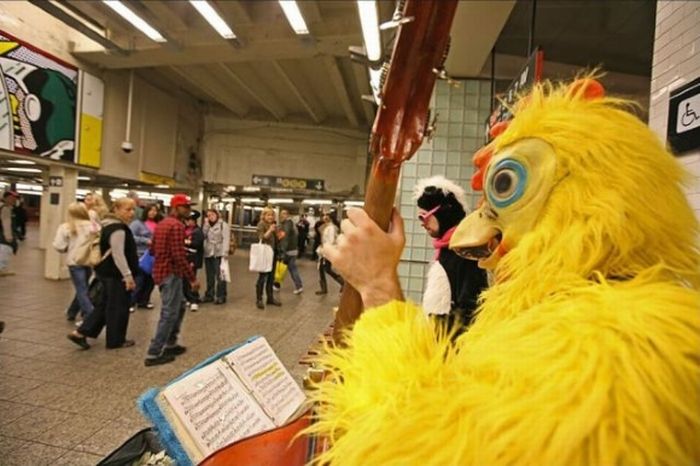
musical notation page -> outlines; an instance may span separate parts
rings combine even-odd
[[[235,372],[251,391],[265,411],[274,421],[277,426],[283,425],[300,407],[306,401],[306,396],[276,355],[265,338],[260,337],[235,350],[224,357]]]
[[[217,361],[194,372],[163,390],[163,395],[205,457],[222,447],[239,440],[273,428],[274,424],[223,361]]]

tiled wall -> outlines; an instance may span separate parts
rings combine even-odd
[[[435,175],[441,174],[456,182],[467,191],[469,202],[474,205],[480,195],[471,193],[470,182],[473,171],[471,160],[474,153],[484,142],[484,124],[490,112],[490,85],[489,81],[463,80],[457,89],[442,81],[438,82],[432,99],[431,109],[438,114],[437,132],[431,142],[426,142],[414,157],[403,165],[397,202],[406,226],[407,242],[399,269],[402,287],[407,297],[417,302],[421,302],[425,273],[434,253],[430,239],[417,220],[417,208],[413,199],[413,190],[417,180]]]
[[[657,1],[657,11],[651,89],[649,125],[662,139],[666,140],[669,92],[695,79],[700,77],[700,2],[692,0],[688,1]],[[695,177],[695,183],[688,188],[688,197],[700,219],[700,149],[681,155],[680,160]]]

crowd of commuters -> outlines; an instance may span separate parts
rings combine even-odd
[[[171,362],[187,349],[177,342],[186,310],[198,311],[201,303],[225,304],[227,299],[227,283],[231,280],[228,259],[235,248],[235,235],[217,210],[193,211],[189,197],[182,194],[174,195],[167,210],[160,204],[142,204],[135,194],[114,200],[109,210],[104,200],[98,193],[88,193],[81,202],[70,203],[67,210],[67,220],[55,233],[53,248],[64,254],[75,295],[65,312],[67,320],[76,321],[76,328],[67,337],[83,349],[90,349],[88,338],[96,339],[105,328],[107,349],[123,348],[135,345],[127,336],[130,313],[138,309],[153,309],[152,292],[158,286],[161,303],[159,320],[146,354],[145,365],[150,366]],[[424,306],[432,315],[443,317],[449,327],[468,327],[480,292],[488,285],[485,274],[472,263],[461,259],[448,249],[450,236],[467,211],[462,190],[444,178],[430,178],[417,187],[416,200],[421,224],[432,238],[436,251],[434,267],[439,267],[441,271],[428,274]],[[272,269],[259,274],[256,283],[256,307],[281,306],[278,292],[288,274],[291,278],[294,294],[299,295],[304,289],[297,261],[307,255],[318,261],[319,285],[316,295],[325,295],[329,293],[327,275],[336,281],[342,292],[344,280],[333,268],[323,251],[337,243],[341,231],[337,219],[329,212],[323,212],[315,223],[302,213],[295,223],[287,209],[281,209],[278,219],[274,209],[267,207],[262,210],[257,227],[257,239],[272,250]],[[0,272],[6,273],[9,261],[25,234],[24,226],[17,223],[18,194],[8,191],[3,194],[0,210]],[[200,298],[197,274],[205,268],[206,290]],[[444,284],[437,279],[444,276]]]

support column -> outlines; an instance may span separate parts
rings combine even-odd
[[[65,262],[65,255],[61,254],[54,250],[51,244],[56,231],[60,225],[65,221],[67,208],[69,204],[75,201],[76,195],[78,170],[59,166],[50,166],[49,171],[49,179],[42,197],[41,216],[40,226],[45,250],[45,267],[44,274],[45,278],[56,280],[69,278],[69,274]]]

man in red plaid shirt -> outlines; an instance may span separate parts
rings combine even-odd
[[[154,281],[159,286],[162,304],[160,317],[155,335],[149,347],[145,361],[145,366],[150,366],[168,363],[173,361],[177,355],[183,354],[187,348],[176,343],[185,311],[185,301],[183,291],[183,278],[189,281],[193,290],[198,290],[199,284],[195,275],[186,258],[184,220],[188,218],[190,214],[191,202],[189,197],[183,194],[177,194],[172,197],[170,204],[170,215],[156,225],[150,250],[155,259],[152,273]]]

